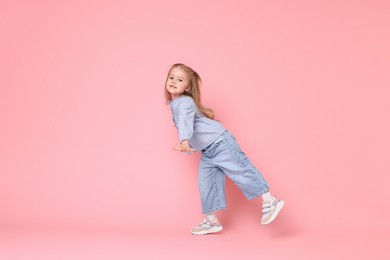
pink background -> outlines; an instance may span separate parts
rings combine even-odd
[[[85,1],[1,1],[0,7],[0,255],[5,259],[42,259],[43,252],[49,252],[47,258],[66,259],[125,259],[129,256],[148,259],[154,256],[184,257],[200,248],[208,248],[210,256],[256,256],[267,256],[274,259],[334,258],[343,257],[382,259],[389,253],[384,246],[390,237],[390,194],[388,190],[390,178],[390,73],[390,5],[388,1],[221,1]],[[217,118],[234,134],[244,151],[272,185],[272,192],[286,201],[286,207],[276,222],[268,227],[259,226],[261,200],[248,201],[231,182],[227,183],[227,209],[219,214],[226,231],[217,236],[193,237],[187,231],[202,218],[197,184],[198,155],[188,156],[170,150],[179,143],[169,109],[164,102],[163,87],[168,68],[175,62],[183,62],[196,70],[203,79],[203,104],[216,110]],[[236,245],[240,250],[226,250],[227,245]],[[104,234],[93,239],[82,234]],[[67,234],[78,234],[76,240],[68,238]],[[213,252],[214,246],[225,249]],[[112,244],[102,242],[111,237]]]

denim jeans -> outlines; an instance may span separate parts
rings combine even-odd
[[[225,175],[233,181],[248,200],[252,199],[266,193],[269,189],[269,185],[261,174],[250,161],[249,159],[242,151],[234,136],[229,131],[225,131],[222,135],[217,138],[210,146],[202,150],[202,155],[200,161],[198,179],[198,183],[202,207],[202,211],[204,214],[219,210],[226,208],[225,181]]]

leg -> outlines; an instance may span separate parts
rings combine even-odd
[[[214,214],[216,210],[220,210],[226,208],[225,187],[225,177],[223,172],[219,169],[210,163],[208,158],[202,156],[199,168],[198,182],[201,199],[202,207],[202,211],[206,216],[199,225],[191,229],[191,234],[198,235],[203,235],[215,233],[220,232],[223,228],[219,221]]]
[[[229,132],[225,132],[223,135],[224,140],[214,147],[212,153],[214,157],[213,160],[216,166],[223,170],[224,173],[236,184],[246,197],[248,199],[252,199],[263,194],[263,206],[262,210],[263,214],[261,222],[263,224],[269,224],[275,219],[284,205],[284,201],[276,198],[269,193],[269,186],[265,179],[242,151],[235,138]]]
[[[242,151],[234,136],[227,131],[224,134],[224,141],[219,144],[218,148],[218,152],[215,153],[214,162],[238,187],[240,189],[247,199],[252,199],[268,192],[270,187],[262,175],[251,162],[247,156]]]
[[[202,212],[205,214],[209,213],[226,208],[225,183],[225,176],[222,170],[216,167],[208,161],[208,159],[202,156],[199,167],[198,182],[199,189],[201,200],[202,208]]]

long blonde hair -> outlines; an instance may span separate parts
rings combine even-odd
[[[172,65],[170,69],[169,70],[166,81],[167,81],[170,73],[172,69],[177,68],[179,68],[185,71],[188,76],[189,80],[189,86],[190,90],[188,92],[184,92],[183,95],[186,95],[192,97],[197,107],[206,117],[210,119],[214,119],[215,115],[214,111],[211,109],[203,106],[200,99],[201,99],[201,94],[200,90],[201,84],[201,79],[198,73],[189,67],[181,63],[177,63],[173,65]],[[166,88],[166,86],[164,86],[166,102],[168,104],[172,99],[171,95]]]

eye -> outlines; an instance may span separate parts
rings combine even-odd
[[[184,80],[180,79],[178,80],[181,82]]]
[[[169,76],[169,79],[173,79],[173,76]]]

